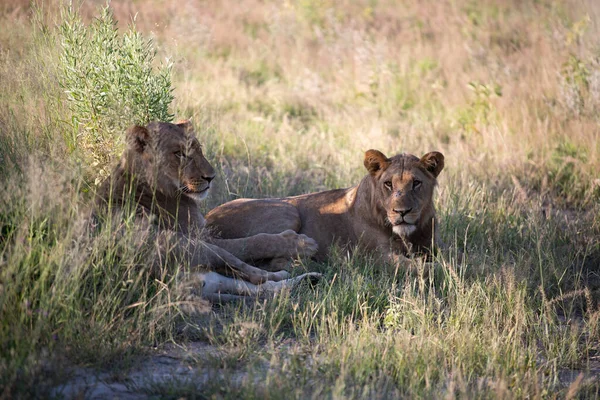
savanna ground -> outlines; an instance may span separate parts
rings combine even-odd
[[[157,50],[156,58],[106,61],[102,56],[139,54],[123,41],[124,53],[113,53],[112,41],[79,40],[75,16],[57,2],[48,1],[33,7],[23,0],[0,3],[0,393],[0,398],[65,395],[56,390],[74,367],[87,367],[122,378],[156,347],[168,343],[200,349],[188,362],[200,379],[147,382],[133,389],[144,395],[165,398],[405,398],[476,397],[512,398],[599,397],[600,343],[600,2],[590,1],[415,1],[120,1],[110,4],[122,38],[135,16],[136,39]],[[441,151],[447,156],[436,199],[442,240],[465,254],[462,263],[452,254],[439,255],[436,268],[405,271],[372,262],[367,255],[338,253],[326,264],[304,263],[297,268],[322,271],[326,278],[314,288],[304,287],[270,301],[200,310],[179,301],[171,274],[157,280],[140,267],[132,239],[103,230],[91,238],[85,236],[82,222],[96,186],[122,147],[122,132],[135,121],[191,117],[209,159],[219,172],[205,210],[236,197],[283,196],[354,185],[365,174],[361,156],[371,147],[387,153]],[[102,14],[102,2],[88,1],[75,8],[87,26]],[[111,65],[119,65],[114,81],[102,81]],[[154,67],[132,74],[128,68],[145,63]],[[94,67],[83,73],[77,68],[89,60]]]

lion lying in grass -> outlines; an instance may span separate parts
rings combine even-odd
[[[430,152],[420,158],[409,154],[400,154],[390,158],[376,150],[370,150],[365,153],[364,165],[369,173],[357,186],[279,199],[239,199],[221,205],[206,215],[207,225],[219,233],[222,238],[232,239],[264,233],[273,233],[285,230],[292,230],[315,239],[318,244],[317,260],[326,259],[332,244],[337,243],[350,249],[360,245],[365,250],[375,252],[390,261],[397,262],[414,253],[430,254],[434,241],[435,211],[432,199],[438,176],[444,167],[444,156],[438,152]]]
[[[155,238],[161,257],[173,257],[190,265],[194,274],[189,281],[199,282],[202,286],[201,295],[204,299],[222,301],[276,292],[305,278],[317,278],[319,274],[311,273],[290,279],[287,271],[269,272],[247,264],[244,260],[289,258],[297,256],[312,256],[317,250],[316,242],[304,235],[288,230],[271,233],[261,233],[238,239],[219,239],[209,236],[204,229],[205,221],[198,204],[207,195],[216,172],[203,155],[201,146],[194,134],[190,122],[174,124],[159,122],[154,122],[145,127],[139,126],[131,127],[127,133],[127,145],[120,162],[99,192],[101,203],[114,209],[122,208],[133,202],[138,216],[137,223],[140,228],[150,226],[156,233]],[[223,274],[233,275],[235,279],[223,276]]]

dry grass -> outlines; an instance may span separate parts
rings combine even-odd
[[[598,353],[600,269],[600,132],[597,109],[600,104],[600,5],[594,1],[393,1],[288,1],[157,2],[142,0],[110,4],[122,28],[135,16],[137,30],[156,40],[159,58],[170,57],[174,64],[175,118],[192,118],[220,176],[206,208],[239,196],[260,197],[287,195],[351,185],[363,176],[362,153],[372,147],[387,153],[441,151],[447,156],[437,200],[443,239],[466,252],[465,263],[441,257],[439,269],[420,276],[402,272],[397,277],[363,257],[337,257],[328,264],[308,266],[326,272],[328,280],[313,290],[304,289],[264,306],[222,308],[196,328],[202,338],[237,355],[233,363],[222,359],[224,380],[204,389],[207,396],[280,397],[511,397],[598,396],[599,385],[589,380],[560,381],[561,370],[587,371]],[[77,133],[56,80],[56,48],[45,43],[40,19],[49,33],[60,20],[60,7],[52,2],[36,13],[23,0],[0,6],[0,153],[3,196],[0,223],[3,237],[12,229],[33,232],[47,218],[57,239],[51,244],[42,236],[36,251],[59,266],[69,259],[74,216],[90,196],[88,166],[81,167],[75,153],[70,156],[64,137]],[[9,269],[39,266],[22,243],[0,239],[0,316],[8,339],[0,339],[0,371],[8,375],[7,393],[18,393],[28,381],[15,371],[31,369],[28,379],[39,375],[40,354],[48,348],[59,352],[79,341],[70,330],[57,347],[42,333],[45,328],[64,329],[69,317],[83,324],[95,315],[120,315],[118,311],[99,308],[85,316],[56,312],[62,323],[32,322],[24,308],[7,315],[7,296],[11,293]],[[31,356],[22,354],[22,364],[9,363],[10,351],[24,351],[31,331],[39,339]],[[194,397],[191,388],[153,388],[150,392]],[[86,21],[98,14],[96,2],[86,2],[79,8]],[[226,377],[241,369],[248,377],[235,385],[227,385]],[[143,346],[145,330],[136,328],[136,321],[131,346]],[[153,338],[163,338],[171,333],[170,320],[162,319],[165,324]],[[110,343],[99,350],[108,360],[115,350]],[[99,341],[79,342],[79,348],[97,349]],[[88,266],[91,259],[82,256],[73,263]],[[152,303],[163,308],[170,300]],[[105,268],[113,259],[98,262]]]

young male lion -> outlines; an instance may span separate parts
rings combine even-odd
[[[394,262],[402,260],[411,253],[429,253],[434,242],[435,212],[432,199],[437,177],[444,167],[444,156],[438,152],[430,152],[420,158],[409,154],[400,154],[390,158],[375,149],[365,152],[364,165],[369,173],[358,185],[353,187],[278,199],[239,199],[221,205],[206,215],[207,225],[219,233],[224,238],[235,238],[290,229],[296,232],[305,234],[317,241],[319,248],[314,258],[321,260],[327,257],[331,246],[336,242],[351,249],[360,244],[365,250],[377,252],[386,259]]]
[[[195,273],[190,280],[202,284],[201,296],[207,299],[223,301],[245,296],[276,292],[306,277],[315,278],[318,274],[305,274],[293,279],[286,279],[290,276],[286,271],[270,272],[251,266],[242,260],[249,260],[313,255],[317,249],[316,241],[290,230],[271,233],[262,233],[240,239],[226,240],[212,237],[204,231],[205,221],[198,204],[207,195],[216,173],[205,157],[189,122],[176,123],[152,122],[147,127],[133,126],[126,134],[127,146],[118,165],[99,191],[100,203],[114,210],[134,203],[138,217],[137,222],[140,230],[148,227],[155,232],[154,238],[159,248],[159,257],[175,258],[190,265]],[[233,274],[237,279],[226,278],[220,274]]]

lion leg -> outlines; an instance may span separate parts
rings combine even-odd
[[[279,271],[291,271],[293,266],[293,260],[288,258],[276,258],[272,259],[268,259],[254,260],[252,264],[258,268],[268,271],[274,272]]]
[[[235,279],[226,277],[214,272],[204,272],[200,273],[192,273],[183,280],[179,287],[181,297],[185,300],[183,310],[189,312],[195,308],[187,303],[195,304],[203,301],[207,301],[211,303],[218,303],[220,304],[235,301],[244,301],[254,299],[248,295],[256,285],[246,282],[246,287],[242,286],[245,281],[239,281]],[[236,285],[236,281],[241,283]],[[253,291],[257,294],[257,290]]]
[[[156,237],[156,245],[158,249],[158,257],[156,264],[161,265],[167,258],[175,256],[178,261],[183,261],[197,272],[201,270],[212,270],[225,274],[230,273],[256,284],[271,280],[280,280],[288,278],[289,274],[285,271],[273,272],[268,272],[247,264],[227,251],[207,242],[202,241],[192,240],[182,234],[169,231],[161,231]]]
[[[289,258],[278,257],[278,258],[269,259],[261,260],[255,264],[256,266],[267,271],[280,271],[282,270],[287,271],[291,271],[293,265],[293,261]]]
[[[195,280],[202,283],[202,297],[210,301],[219,303],[237,300],[247,299],[249,297],[258,297],[268,295],[274,295],[285,289],[290,289],[304,280],[308,280],[315,282],[321,278],[321,274],[317,273],[306,273],[294,278],[287,279],[276,282],[272,281],[268,281],[260,285],[255,285],[251,283],[237,279],[226,277],[214,272],[198,274]]]
[[[203,297],[215,294],[230,294],[240,296],[256,296],[260,294],[260,285],[256,285],[249,282],[238,279],[223,276],[214,272],[204,273]]]
[[[288,278],[290,274],[286,271],[270,272],[255,267],[244,262],[227,251],[213,244],[203,242],[193,245],[189,242],[187,252],[192,254],[188,263],[192,266],[204,266],[213,271],[225,273],[232,273],[238,277],[248,281],[254,284],[259,284],[268,281],[279,281]]]
[[[298,209],[293,205],[281,200],[275,199],[256,200],[252,199],[239,199],[224,204],[212,210],[206,217],[206,227],[220,236],[210,241],[245,261],[281,258],[312,257],[318,250],[317,242],[305,235],[297,233],[302,225]]]
[[[274,282],[270,281],[260,286],[265,286],[263,289],[264,293],[274,294],[278,293],[284,289],[290,289],[294,287],[303,281],[308,281],[311,283],[316,283],[322,278],[322,274],[314,272],[308,272],[310,273],[305,273],[293,278],[286,279],[278,282]]]
[[[284,258],[309,257],[315,254],[318,250],[318,246],[316,241],[303,234],[299,234],[292,230],[286,230],[280,233],[272,234],[263,233],[248,237],[235,239],[222,239],[212,238],[210,242],[226,250],[240,259],[247,261],[265,259]]]

